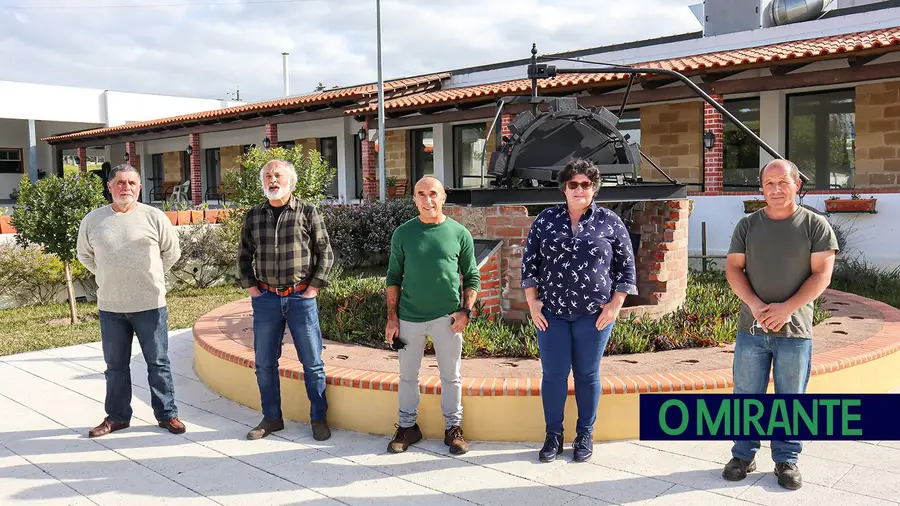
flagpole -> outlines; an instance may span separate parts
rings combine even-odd
[[[377,63],[378,85],[378,153],[380,201],[386,201],[386,167],[385,158],[386,148],[385,144],[384,117],[384,91],[382,67],[383,65],[381,35],[381,19],[380,0],[376,0],[377,47]]]

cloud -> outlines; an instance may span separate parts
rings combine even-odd
[[[0,61],[6,61],[4,79],[19,81],[222,99],[239,87],[244,100],[264,100],[282,95],[282,52],[289,51],[290,93],[297,94],[313,90],[319,80],[329,87],[373,82],[377,77],[375,0],[298,0],[290,2],[237,4],[232,0],[30,0],[16,8],[0,7],[0,15],[17,20],[0,33]],[[382,42],[385,79],[529,57],[532,42],[544,54],[694,31],[700,28],[687,6],[699,0],[557,0],[382,0]],[[108,7],[139,4],[145,7]]]

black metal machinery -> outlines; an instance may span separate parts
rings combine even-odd
[[[633,202],[687,198],[687,185],[673,179],[618,130],[616,125],[625,108],[636,77],[642,74],[662,74],[678,79],[745,133],[774,158],[784,158],[687,77],[676,71],[658,68],[639,68],[576,60],[571,61],[601,65],[597,68],[558,68],[552,65],[538,63],[537,50],[533,44],[528,76],[532,82],[532,96],[514,96],[501,98],[491,127],[486,136],[486,142],[496,128],[505,107],[511,104],[527,104],[531,107],[517,115],[509,125],[509,135],[502,137],[499,148],[493,152],[486,172],[484,155],[482,159],[483,181],[491,179],[480,188],[448,188],[448,203],[479,206],[502,204],[550,204],[563,202],[558,188],[557,175],[573,157],[590,159],[601,169],[601,186],[595,199],[605,202]],[[630,76],[619,111],[615,113],[604,107],[588,109],[578,104],[576,97],[538,97],[538,80],[552,78],[559,74],[595,74],[599,73],[626,74]],[[646,182],[637,172],[637,162],[641,157],[666,178],[665,182]],[[801,173],[801,180],[806,183],[809,179]],[[566,59],[547,57],[553,60]]]

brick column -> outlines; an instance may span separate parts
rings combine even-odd
[[[200,205],[202,202],[203,194],[201,168],[201,154],[199,134],[193,133],[189,135],[189,144],[192,150],[190,157],[191,191],[193,205]]]
[[[126,152],[128,156],[127,163],[133,167],[137,168],[140,172],[140,164],[139,159],[137,155],[136,148],[136,143],[132,141],[126,141]]]
[[[703,168],[704,192],[707,194],[720,194],[723,189],[723,164],[724,160],[723,139],[723,118],[721,114],[708,103],[704,103],[703,135],[709,130],[715,135],[715,141],[713,149],[707,150],[704,146],[704,164]],[[717,94],[710,96],[720,104],[723,104],[723,97]]]
[[[366,132],[366,137],[361,144],[361,150],[363,189],[363,200],[373,199],[377,200],[380,195],[379,186],[377,176],[377,154],[375,150],[375,142],[369,140],[369,129],[367,121],[364,125]]]
[[[79,160],[79,172],[86,175],[87,169],[86,152],[86,148],[80,146],[77,150],[77,156]]]
[[[278,133],[277,124],[271,124],[267,123],[265,127],[265,136],[269,139],[270,143],[270,147],[273,148],[278,145]]]

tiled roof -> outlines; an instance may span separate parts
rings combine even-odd
[[[40,139],[44,141],[59,141],[139,130],[170,125],[185,122],[190,122],[241,115],[247,113],[274,110],[282,108],[323,104],[342,99],[360,101],[377,95],[377,84],[368,84],[359,86],[327,90],[304,95],[269,101],[247,104],[228,108],[212,110],[153,120],[60,135]],[[386,93],[438,82],[451,76],[447,73],[429,75],[386,81],[384,87]]]
[[[635,63],[633,67],[670,69],[685,73],[713,69],[724,69],[747,65],[810,59],[840,53],[850,53],[887,46],[900,44],[900,27],[782,43],[752,48],[719,52],[657,61]],[[453,102],[463,102],[498,96],[527,93],[531,93],[531,79],[521,79],[502,82],[421,93],[385,101],[385,110],[415,108]],[[628,74],[561,74],[551,79],[538,80],[539,90],[563,88],[572,88],[605,82],[627,79]],[[348,111],[347,114],[371,113],[377,111],[377,104]]]

